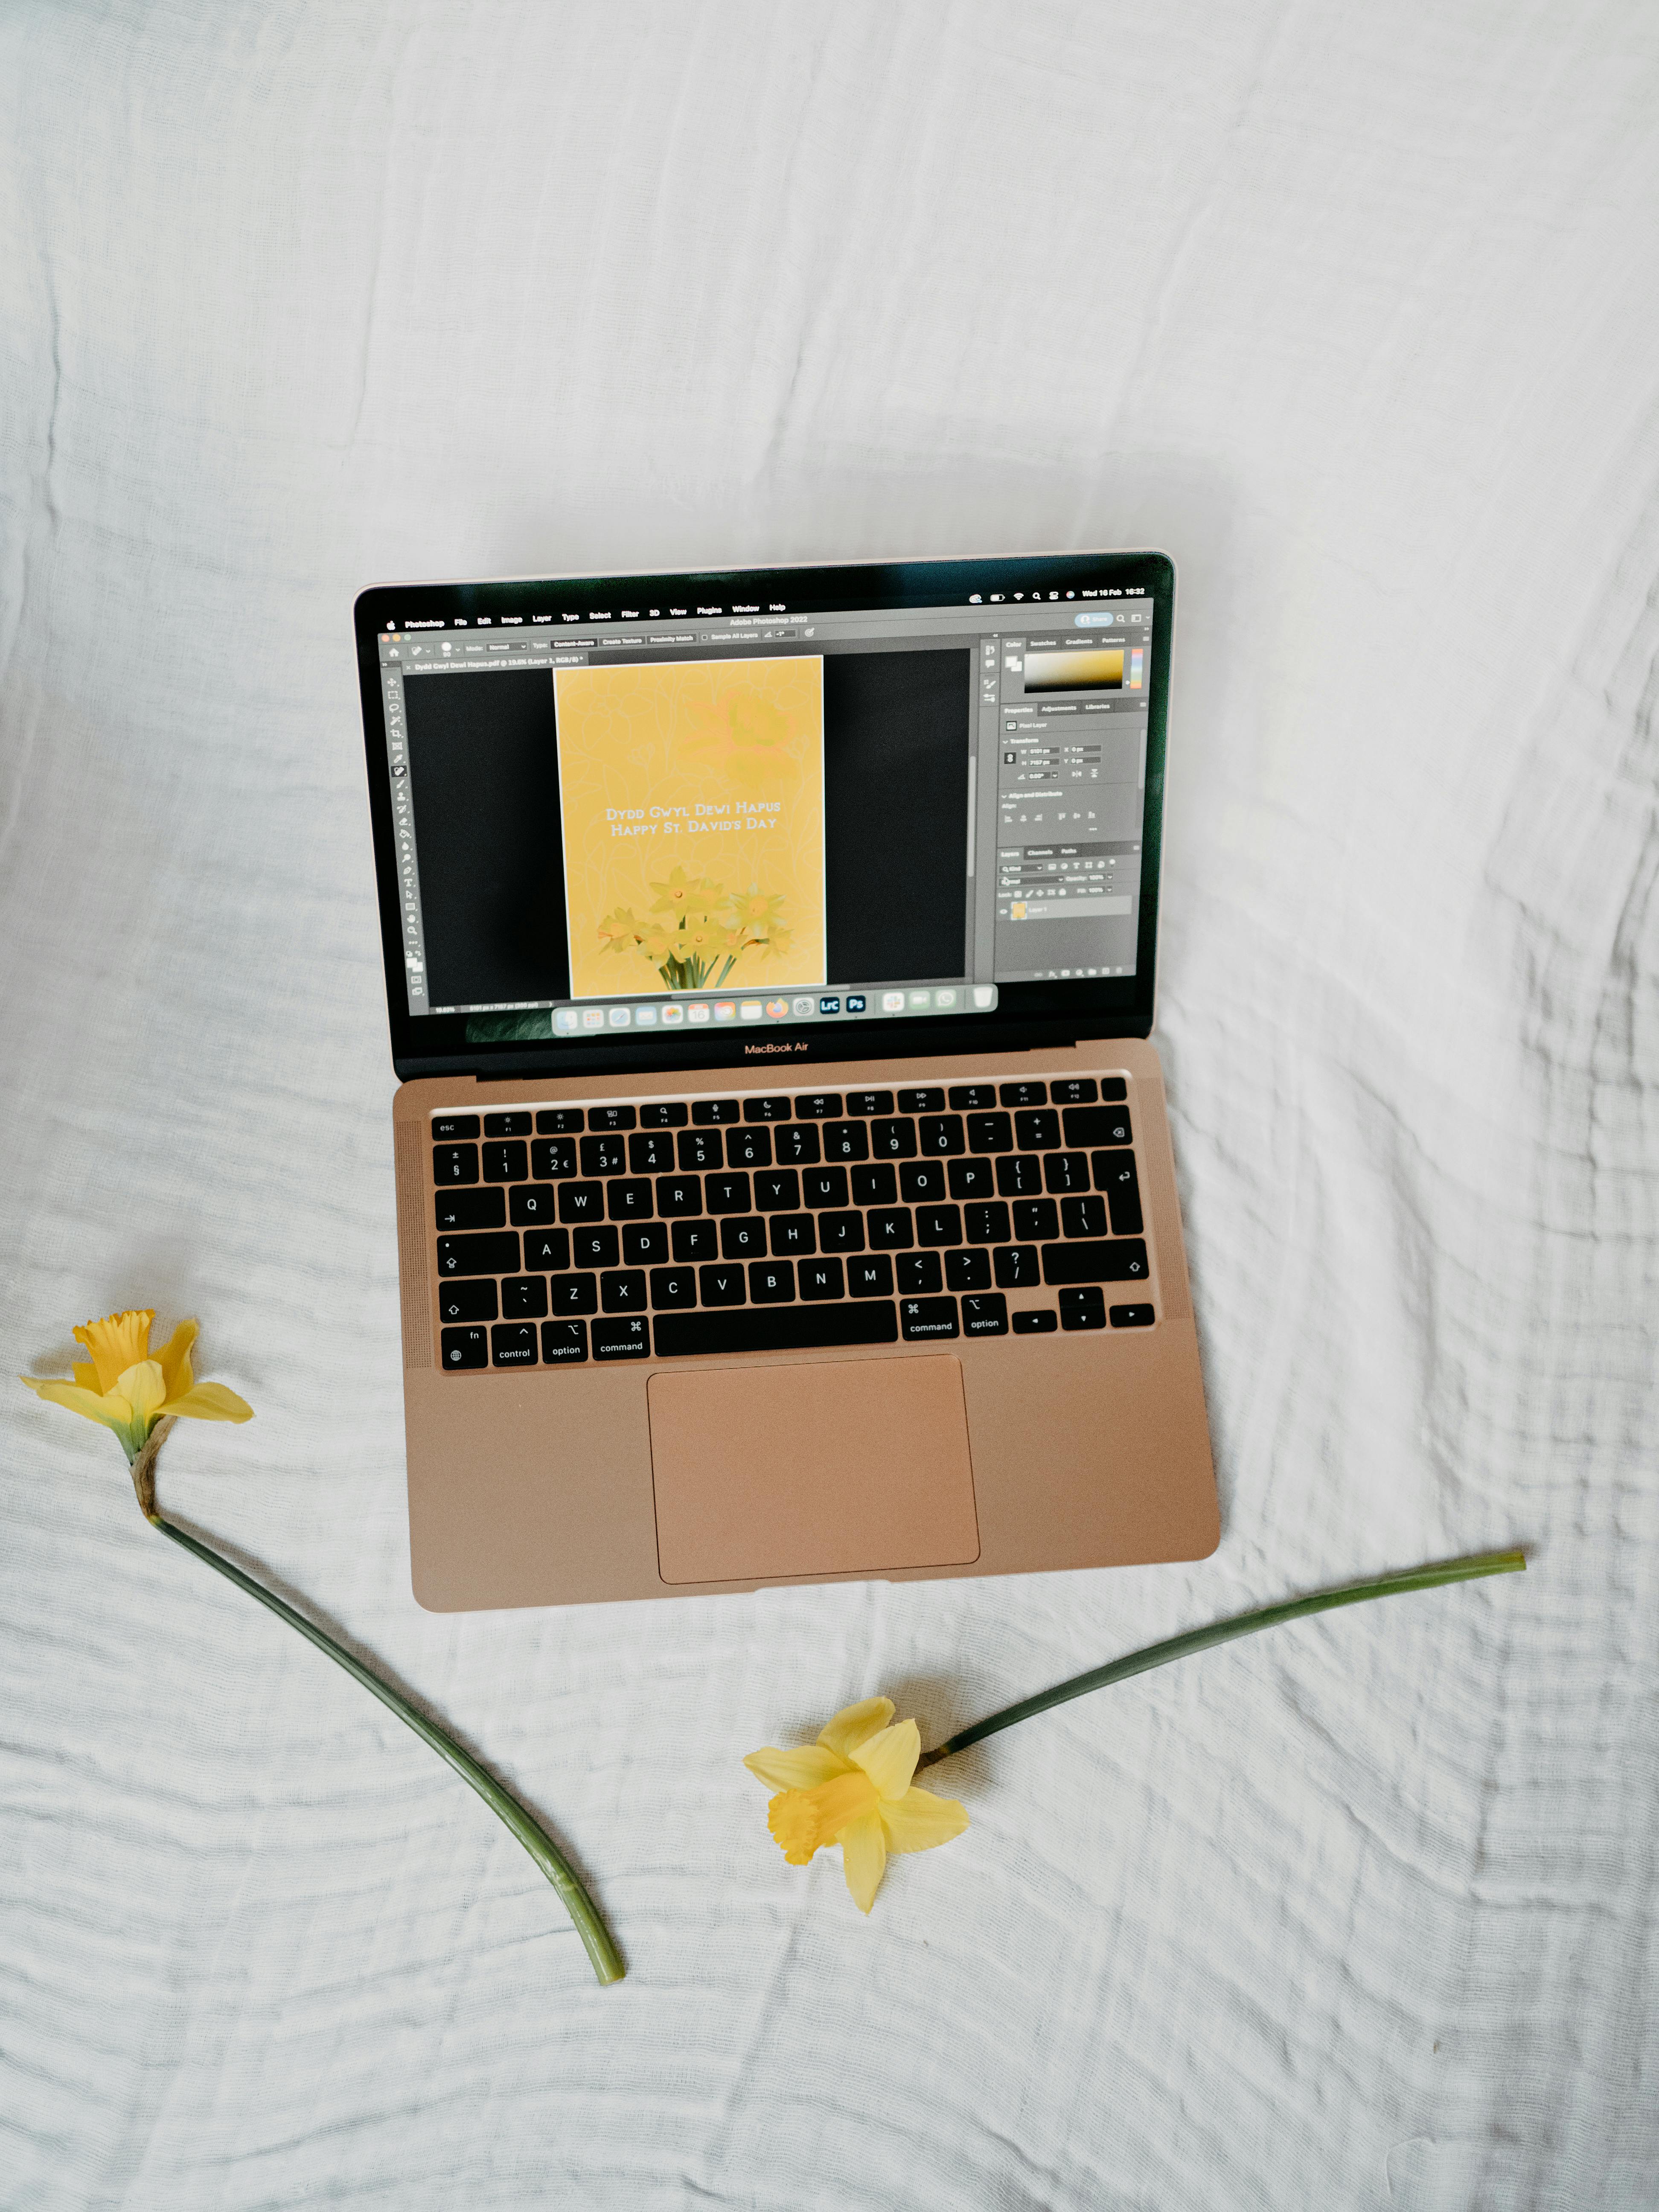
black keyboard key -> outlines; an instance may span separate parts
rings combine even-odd
[[[476,1115],[455,1114],[436,1115],[432,1119],[430,1133],[434,1145],[466,1139],[476,1139],[479,1133],[479,1121]]]
[[[893,1093],[887,1091],[866,1091],[847,1093],[846,1111],[848,1115],[867,1118],[892,1115],[894,1109]]]
[[[744,1304],[747,1299],[744,1267],[739,1265],[705,1266],[699,1270],[699,1286],[702,1303],[706,1307],[727,1307]]]
[[[963,1120],[960,1115],[945,1115],[923,1118],[919,1125],[920,1147],[922,1153],[934,1157],[960,1154],[966,1149]]]
[[[623,1226],[621,1235],[622,1255],[624,1266],[632,1267],[665,1265],[669,1259],[668,1230],[665,1224],[653,1222]]]
[[[1062,1115],[1066,1145],[1073,1148],[1127,1146],[1132,1140],[1132,1126],[1126,1106],[1103,1105],[1066,1109]]]
[[[654,1322],[655,1349],[659,1358],[694,1357],[728,1352],[774,1352],[894,1342],[897,1334],[896,1312],[890,1303],[872,1305],[813,1304],[787,1307],[750,1308],[741,1313],[664,1315]]]
[[[596,1321],[591,1329],[592,1354],[595,1360],[648,1358],[650,1348],[649,1324],[643,1316]]]
[[[963,1228],[960,1208],[954,1205],[918,1207],[915,1213],[916,1232],[919,1243],[925,1246],[938,1247],[958,1245],[963,1240]]]
[[[538,1331],[532,1322],[509,1322],[495,1324],[490,1330],[492,1363],[495,1367],[529,1366],[538,1363]]]
[[[1086,1193],[1091,1188],[1090,1157],[1085,1153],[1053,1151],[1045,1156],[1043,1163],[1046,1188],[1050,1194],[1061,1196],[1075,1193]]]
[[[1103,1329],[1108,1325],[1103,1295],[1098,1287],[1091,1285],[1086,1287],[1061,1289],[1059,1300],[1060,1327],[1068,1331]]]
[[[743,1110],[744,1121],[750,1123],[772,1123],[787,1121],[791,1117],[791,1101],[786,1097],[751,1097],[744,1102]]]
[[[568,1107],[557,1109],[540,1109],[536,1115],[536,1131],[538,1135],[572,1135],[580,1133],[585,1126],[585,1112],[581,1108]]]
[[[471,1144],[453,1144],[434,1147],[434,1182],[440,1187],[459,1184],[476,1184],[479,1178],[477,1146]]]
[[[799,1167],[817,1164],[821,1157],[819,1132],[815,1126],[791,1123],[775,1131],[775,1156],[778,1162]]]
[[[846,1170],[838,1166],[804,1171],[801,1177],[803,1202],[811,1208],[842,1207],[848,1204],[848,1181]]]
[[[1000,1293],[987,1292],[982,1294],[964,1296],[961,1300],[963,1335],[1006,1334],[1010,1330],[1006,1297]]]
[[[987,1249],[969,1248],[949,1251],[945,1257],[945,1281],[952,1291],[990,1291],[993,1279],[990,1255]]]
[[[902,1300],[899,1309],[902,1335],[908,1341],[955,1338],[960,1334],[956,1299],[948,1297]]]
[[[522,1139],[486,1143],[482,1146],[483,1172],[486,1182],[498,1183],[522,1182],[529,1178],[528,1148]]]
[[[866,1128],[863,1122],[842,1120],[823,1123],[821,1130],[823,1154],[826,1162],[861,1162],[869,1156]]]
[[[489,1113],[483,1118],[483,1133],[486,1139],[507,1139],[527,1138],[532,1134],[532,1115],[528,1109]]]
[[[908,1119],[891,1118],[874,1121],[869,1131],[872,1152],[878,1160],[914,1157],[918,1150],[915,1124]]]
[[[968,1205],[964,1209],[964,1232],[967,1242],[986,1244],[1008,1242],[1012,1236],[1009,1212],[1006,1203],[998,1200],[982,1204]]]
[[[893,1165],[884,1162],[853,1168],[849,1173],[853,1203],[866,1207],[893,1205],[898,1198],[897,1182]]]
[[[1060,1232],[1058,1212],[1054,1200],[1044,1198],[1016,1201],[1012,1208],[1014,1235],[1017,1239],[1034,1242],[1057,1237]]]
[[[654,1187],[649,1178],[629,1178],[613,1180],[607,1186],[607,1207],[609,1217],[613,1220],[633,1220],[650,1217],[653,1207]]]
[[[511,1231],[489,1234],[441,1236],[437,1239],[437,1262],[440,1277],[516,1273],[520,1267],[520,1237]]]
[[[543,1324],[541,1333],[543,1364],[552,1365],[585,1362],[588,1358],[587,1328],[585,1322],[579,1320],[550,1320]]]
[[[772,1159],[772,1136],[769,1127],[745,1126],[730,1132],[726,1139],[726,1164],[735,1168],[756,1169],[770,1166]]]
[[[672,1172],[678,1164],[672,1133],[665,1131],[644,1131],[632,1135],[628,1139],[628,1164],[629,1171],[634,1176]]]
[[[856,1212],[823,1212],[817,1216],[817,1232],[820,1252],[851,1254],[861,1252],[865,1249],[864,1217]]]
[[[560,1220],[568,1225],[577,1225],[603,1219],[605,1209],[604,1185],[591,1182],[567,1182],[558,1186],[558,1209]]]
[[[1003,1084],[1000,1087],[1000,1103],[1006,1108],[1029,1108],[1044,1106],[1048,1101],[1047,1085],[1040,1080]]]
[[[696,1283],[694,1269],[687,1267],[657,1268],[650,1275],[651,1298],[653,1308],[659,1310],[682,1309],[695,1306],[696,1300]]]
[[[503,1319],[543,1318],[548,1312],[547,1286],[545,1279],[538,1274],[507,1277],[501,1284],[501,1312]]]
[[[592,1106],[587,1111],[587,1125],[590,1131],[613,1132],[626,1132],[635,1128],[636,1122],[636,1109],[631,1104]]]
[[[1053,1310],[1040,1309],[1015,1312],[1012,1317],[1012,1329],[1015,1334],[1052,1334],[1058,1330],[1058,1316]]]
[[[718,1256],[718,1226],[708,1218],[690,1221],[676,1221],[672,1225],[672,1237],[673,1257],[677,1263],[689,1263],[712,1261]]]
[[[1064,1198],[1060,1202],[1061,1229],[1065,1237],[1105,1237],[1109,1233],[1106,1203],[1103,1197],[1090,1195]]]
[[[1033,1197],[1042,1191],[1042,1169],[1040,1157],[1027,1155],[1003,1155],[996,1160],[998,1194],[1006,1198]]]
[[[948,1105],[953,1112],[981,1111],[994,1108],[997,1103],[994,1085],[988,1084],[951,1086],[948,1094]]]
[[[750,1177],[745,1173],[710,1175],[704,1179],[705,1208],[709,1214],[720,1215],[750,1212],[753,1205]]]
[[[1131,1238],[1044,1245],[1042,1251],[1044,1280],[1050,1285],[1080,1284],[1146,1279],[1149,1270],[1145,1243]]]
[[[523,1240],[523,1264],[526,1269],[546,1273],[564,1271],[569,1265],[569,1233],[562,1228],[544,1228],[526,1231]]]
[[[656,1208],[661,1217],[671,1218],[702,1213],[702,1179],[695,1176],[673,1176],[658,1178],[656,1188]]]
[[[1109,1208],[1112,1234],[1121,1236],[1139,1235],[1144,1226],[1134,1153],[1127,1149],[1093,1154],[1095,1187],[1105,1193]]]
[[[793,1170],[773,1170],[757,1173],[754,1180],[755,1204],[757,1210],[767,1212],[797,1210],[801,1204],[799,1176]]]
[[[804,1213],[772,1215],[769,1219],[770,1250],[774,1255],[793,1259],[811,1255],[815,1250],[816,1242],[813,1217]]]
[[[751,1264],[749,1271],[750,1303],[756,1304],[773,1304],[792,1303],[795,1294],[793,1266],[787,1261],[768,1260]]]
[[[738,1122],[740,1117],[739,1102],[736,1099],[712,1100],[692,1101],[690,1115],[692,1123],[699,1127]]]
[[[574,1263],[580,1268],[616,1268],[619,1261],[618,1231],[614,1226],[605,1225],[576,1229],[571,1233]]]
[[[538,1138],[530,1146],[532,1174],[538,1181],[551,1181],[575,1176],[577,1170],[577,1153],[575,1139],[568,1136],[560,1138]]]
[[[947,1164],[947,1179],[950,1195],[953,1200],[987,1200],[994,1197],[995,1189],[994,1168],[992,1162],[984,1158],[962,1158],[951,1159]]]
[[[586,1178],[620,1176],[627,1170],[627,1139],[619,1133],[608,1133],[582,1137],[579,1142],[580,1172]]]
[[[845,1295],[842,1262],[836,1257],[819,1257],[800,1262],[798,1269],[799,1295],[804,1300],[816,1302],[842,1298]]]
[[[598,1285],[595,1274],[582,1273],[555,1275],[550,1280],[549,1287],[550,1309],[554,1314],[592,1314],[598,1309]]]
[[[473,1322],[495,1320],[498,1316],[497,1292],[494,1281],[486,1279],[456,1281],[440,1285],[438,1301],[441,1321],[446,1323]]]
[[[940,1114],[945,1110],[945,1096],[943,1088],[914,1088],[901,1090],[897,1094],[897,1103],[900,1113],[907,1115]]]
[[[555,1194],[551,1188],[530,1183],[513,1187],[507,1194],[510,1220],[514,1226],[524,1228],[551,1224],[556,1219],[556,1207]]]
[[[840,1095],[818,1093],[798,1096],[793,1102],[796,1119],[818,1121],[839,1118],[842,1113],[842,1100]]]
[[[969,1148],[977,1154],[993,1154],[1012,1151],[1013,1147],[1012,1117],[1005,1111],[970,1115],[965,1122]]]
[[[678,1139],[678,1162],[681,1171],[699,1172],[720,1167],[724,1159],[723,1140],[718,1130],[689,1130],[679,1133]]]
[[[876,1250],[908,1249],[915,1243],[915,1231],[911,1214],[907,1208],[872,1210],[866,1217],[866,1231],[870,1246]]]
[[[460,1371],[485,1368],[489,1363],[489,1332],[483,1327],[444,1328],[441,1333],[441,1364],[447,1369]]]
[[[1015,1142],[1021,1152],[1033,1152],[1058,1147],[1061,1142],[1060,1114],[1053,1109],[1024,1109],[1014,1114]]]
[[[1152,1326],[1155,1317],[1154,1307],[1150,1304],[1128,1304],[1111,1306],[1108,1311],[1111,1328],[1139,1328]]]
[[[902,1253],[895,1261],[896,1287],[901,1296],[937,1292],[944,1287],[939,1256],[936,1251]]]
[[[499,1186],[456,1190],[440,1189],[435,1195],[436,1227],[441,1231],[502,1227],[506,1220],[506,1194]]]
[[[630,1269],[609,1272],[600,1274],[599,1284],[601,1308],[608,1314],[643,1310],[647,1304],[647,1279],[643,1270]]]
[[[1050,1103],[1055,1106],[1080,1105],[1094,1103],[1098,1096],[1097,1085],[1092,1079],[1074,1079],[1053,1082],[1050,1086]]]
[[[688,1106],[683,1102],[659,1102],[643,1105],[639,1109],[640,1128],[646,1130],[678,1128],[685,1125],[688,1120]]]
[[[857,1298],[891,1297],[893,1290],[892,1262],[886,1254],[871,1254],[849,1261],[848,1264],[848,1289],[852,1297]]]
[[[948,1196],[946,1164],[944,1160],[924,1159],[902,1164],[899,1173],[900,1187],[903,1200],[911,1204],[944,1201]]]
[[[996,1246],[993,1251],[994,1273],[997,1286],[1004,1290],[1030,1290],[1038,1287],[1041,1279],[1039,1255],[1036,1247],[1026,1244],[1007,1244]]]
[[[721,1255],[723,1259],[749,1261],[764,1255],[768,1248],[767,1225],[764,1218],[757,1214],[724,1218],[720,1224]]]

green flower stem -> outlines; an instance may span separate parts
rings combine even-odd
[[[147,1516],[160,1531],[263,1604],[338,1664],[411,1729],[472,1788],[522,1844],[558,1893],[576,1928],[601,1985],[620,1981],[625,1972],[623,1962],[599,1912],[568,1860],[535,1820],[477,1760],[397,1692],[323,1632],[271,1592],[150,1507]]]
[[[1059,1705],[1141,1673],[1258,1631],[1335,1607],[1497,1574],[1524,1571],[1527,1560],[1520,1549],[1491,1553],[1355,1583],[1241,1615],[1170,1638],[1079,1675],[1001,1711],[957,1733],[940,1746],[921,1755],[918,1768],[932,1765],[1006,1729]]]

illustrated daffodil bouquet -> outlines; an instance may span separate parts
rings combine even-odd
[[[792,936],[781,920],[785,903],[781,895],[767,895],[752,884],[746,891],[729,892],[724,884],[709,878],[691,876],[678,866],[665,880],[649,884],[656,895],[647,919],[641,922],[629,907],[619,907],[598,925],[602,948],[620,954],[641,953],[673,992],[719,987],[745,953],[755,950],[765,957],[786,951]]]

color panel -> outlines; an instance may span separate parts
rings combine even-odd
[[[1027,653],[1024,659],[1024,690],[1028,693],[1090,689],[1122,689],[1125,653],[1121,647]]]

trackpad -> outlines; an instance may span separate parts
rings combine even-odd
[[[665,1583],[693,1583],[972,1564],[980,1552],[960,1364],[954,1357],[939,1356],[653,1373],[647,1389],[660,1576]]]

